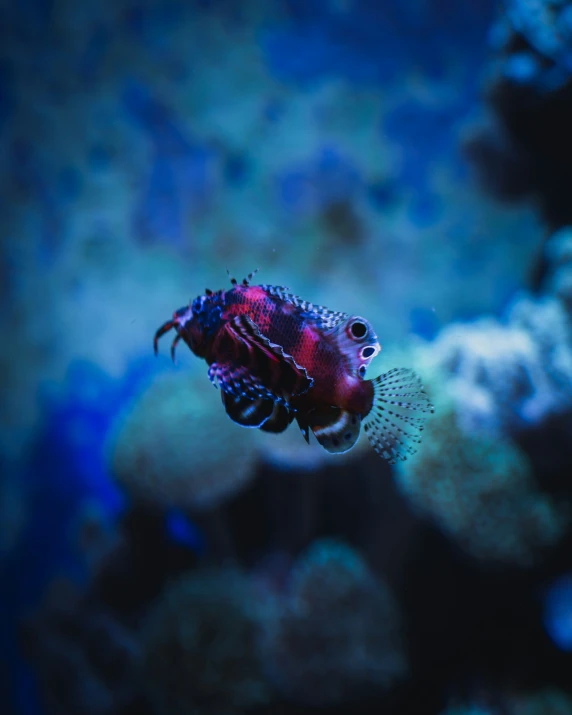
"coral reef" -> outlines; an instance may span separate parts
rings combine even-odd
[[[507,237],[518,232],[522,246],[532,247],[538,233],[528,211],[502,208],[474,199],[458,165],[452,175],[447,164],[457,163],[455,127],[467,116],[474,93],[474,57],[465,53],[453,63],[441,44],[444,37],[451,47],[480,47],[491,10],[491,1],[459,11],[449,6],[446,29],[425,6],[418,22],[394,0],[383,10],[361,1],[338,11],[325,2],[308,11],[296,3],[248,1],[238,10],[225,3],[144,2],[134,7],[127,0],[79,10],[68,0],[43,8],[42,22],[13,7],[3,15],[0,90],[3,137],[0,166],[3,204],[0,328],[17,342],[0,346],[0,363],[9,387],[0,414],[10,430],[2,447],[23,450],[39,418],[34,396],[43,380],[61,380],[71,359],[88,359],[118,378],[132,359],[148,351],[148,335],[162,318],[209,284],[215,288],[227,265],[247,271],[258,265],[266,271],[265,282],[287,283],[313,300],[366,315],[373,295],[385,295],[377,320],[387,336],[406,336],[414,309],[433,309],[439,326],[462,312],[495,309],[500,292],[526,274],[528,259]],[[309,78],[316,71],[317,86],[298,87],[296,71],[284,82],[281,47],[297,47],[289,56]],[[420,88],[417,73],[421,67],[431,84]],[[464,250],[480,254],[477,261],[463,260]],[[462,278],[449,266],[463,262]],[[427,271],[425,259],[441,256]],[[393,78],[391,88],[379,83],[385,77]],[[412,296],[409,278],[419,292]],[[395,26],[405,35],[397,41]]]
[[[167,535],[162,514],[138,509],[127,510],[112,530],[94,510],[92,505],[86,505],[83,515],[78,515],[75,547],[80,548],[88,574],[87,583],[74,583],[69,578],[56,575],[51,581],[40,604],[26,617],[21,626],[20,641],[26,659],[36,674],[42,705],[50,715],[123,715],[128,712],[149,713],[138,682],[140,668],[140,626],[143,616],[161,593],[165,584],[194,568],[195,559],[188,547],[173,543]]]
[[[572,123],[572,63],[570,59],[570,10],[568,0],[505,0],[500,6],[498,18],[490,33],[492,55],[485,74],[484,92],[494,116],[493,123],[483,127],[470,140],[470,154],[483,173],[483,184],[499,189],[503,198],[533,196],[537,199],[548,224],[553,230],[571,221],[568,193],[572,180],[569,128]]]
[[[185,577],[168,587],[150,613],[142,627],[142,671],[143,687],[148,693],[158,715],[176,715],[189,713],[195,715],[234,715],[256,705],[268,703],[272,693],[263,676],[256,645],[256,636],[260,614],[248,582],[240,573],[232,571],[214,571]]]
[[[358,553],[344,544],[327,540],[316,542],[298,558],[291,570],[287,592],[276,605],[277,613],[267,624],[262,641],[262,650],[265,664],[271,679],[285,696],[301,703],[322,707],[357,702],[382,693],[406,673],[406,662],[401,643],[399,616],[390,593],[384,583],[373,575]]]
[[[429,516],[466,551],[480,559],[523,565],[529,565],[542,556],[546,548],[556,543],[565,533],[569,523],[568,508],[556,503],[550,496],[541,494],[535,485],[531,467],[525,454],[506,438],[502,439],[461,429],[452,406],[441,400],[436,413],[426,426],[423,450],[397,466],[396,477],[403,494],[424,514]]]
[[[238,428],[227,416],[220,403],[220,399],[205,374],[191,376],[179,374],[165,374],[159,376],[125,413],[118,421],[111,445],[111,469],[117,481],[133,496],[158,505],[183,507],[199,509],[213,506],[244,487],[254,476],[257,432]]]
[[[569,593],[559,578],[572,570],[569,521],[572,390],[570,257],[572,84],[570,3],[563,0],[503,0],[486,43],[494,1],[248,0],[106,0],[96,4],[38,1],[0,7],[0,375],[0,469],[18,467],[0,486],[0,646],[2,711],[33,715],[130,715],[342,712],[435,715],[449,702],[505,715],[570,712]],[[387,346],[415,335],[435,341],[407,354],[432,376],[437,409],[416,458],[393,471],[366,446],[339,459],[306,445],[295,427],[276,437],[238,428],[228,420],[202,366],[183,348],[173,370],[165,352],[154,361],[151,342],[155,327],[197,294],[224,286],[226,266],[238,277],[259,266],[261,283],[285,284],[309,300],[369,318],[385,347],[373,374],[407,362],[386,359]],[[463,138],[470,159],[498,201],[478,194],[458,144]],[[13,633],[24,612],[30,612],[19,639],[30,670],[22,668]],[[534,270],[537,296],[515,295]],[[486,107],[478,103],[480,76]]]
[[[516,298],[509,307],[502,322],[491,318],[482,318],[472,323],[460,324],[454,323],[446,327],[434,342],[423,351],[423,361],[432,369],[439,368],[448,376],[459,416],[460,426],[469,434],[475,430],[510,435],[525,427],[539,426],[553,415],[562,415],[572,411],[572,327],[568,316],[559,301],[548,296],[535,299],[524,294]]]
[[[119,715],[134,699],[133,679],[139,654],[137,636],[105,611],[86,603],[80,591],[69,582],[55,580],[46,595],[40,611],[26,622],[23,631],[23,640],[27,658],[36,665],[39,676],[39,685],[47,711],[54,715],[79,715],[84,712],[90,715]]]
[[[563,303],[568,314],[572,315],[572,226],[565,226],[552,234],[547,240],[544,246],[544,261],[545,265],[543,289],[549,294],[553,295]]]

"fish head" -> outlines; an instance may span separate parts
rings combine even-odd
[[[380,352],[381,348],[377,337],[370,323],[362,317],[353,315],[337,324],[332,332],[340,352],[345,359],[349,373],[363,379],[365,376],[366,370],[372,359]]]
[[[212,294],[208,293],[195,298],[190,305],[175,312],[173,319],[178,333],[195,355],[199,357],[205,357],[209,345],[222,323],[223,297],[218,293]]]

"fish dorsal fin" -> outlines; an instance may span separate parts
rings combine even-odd
[[[283,286],[274,286],[265,284],[260,286],[267,293],[293,305],[298,308],[305,314],[305,317],[314,321],[318,327],[326,330],[334,327],[340,322],[346,320],[349,316],[345,313],[331,310],[324,306],[320,305],[316,305],[303,299],[296,295],[289,292],[289,289]]]
[[[405,368],[395,368],[371,381],[374,393],[372,408],[364,421],[364,429],[371,444],[377,453],[391,463],[405,460],[407,456],[415,453],[424,427],[426,415],[433,412],[434,408],[424,390],[419,378],[413,370]]]
[[[303,434],[307,435],[308,428],[312,431],[320,445],[330,453],[343,453],[349,450],[355,445],[360,433],[361,419],[358,415],[334,406],[314,410],[304,416],[296,416]]]
[[[374,330],[368,321],[358,316],[348,316],[345,320],[340,322],[324,335],[329,339],[333,341],[345,362],[347,371],[354,376],[363,378],[372,359],[380,352],[381,348]]]

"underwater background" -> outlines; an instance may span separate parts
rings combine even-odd
[[[197,715],[369,713],[447,715],[566,715],[572,711],[572,6],[567,0],[157,0],[22,0],[0,3],[0,707],[2,715]],[[401,365],[419,372],[435,406],[416,455],[391,467],[365,441],[339,457],[305,443],[295,426],[278,436],[240,428],[226,417],[203,364],[182,346],[173,365],[166,341],[156,359],[151,345],[156,328],[207,287],[230,288],[226,269],[239,280],[257,267],[260,283],[285,285],[308,301],[369,319],[384,348],[370,368],[371,376]]]

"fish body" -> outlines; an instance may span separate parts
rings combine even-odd
[[[359,437],[362,423],[375,450],[391,463],[413,452],[424,422],[422,414],[434,410],[412,370],[397,369],[372,380],[365,380],[366,368],[381,349],[373,328],[365,319],[312,304],[290,293],[283,286],[249,285],[251,275],[239,285],[233,278],[230,290],[209,291],[193,300],[189,306],[179,309],[156,333],[154,343],[156,353],[158,339],[172,328],[177,332],[171,348],[173,359],[176,344],[182,339],[193,352],[207,362],[209,378],[220,388],[223,404],[229,416],[240,425],[281,433],[295,418],[307,442],[311,430],[323,447],[334,454],[350,450]]]

